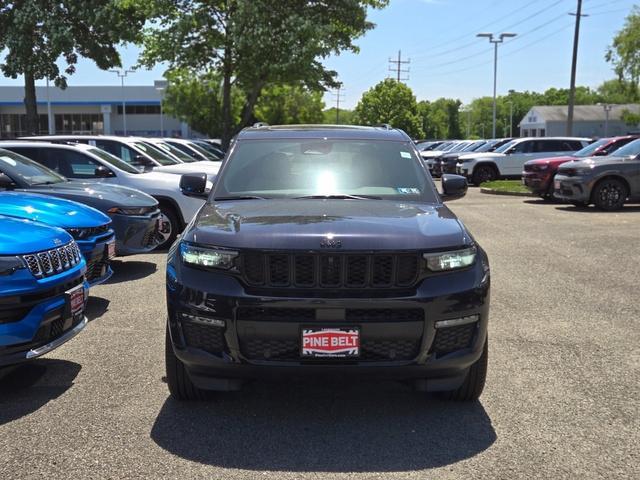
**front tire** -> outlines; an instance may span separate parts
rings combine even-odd
[[[440,395],[444,400],[459,401],[474,401],[478,400],[482,393],[485,385],[488,365],[488,338],[486,338],[481,357],[473,364],[472,364],[462,385],[455,390],[441,393]]]
[[[593,202],[598,209],[605,211],[614,211],[622,208],[628,195],[628,190],[625,184],[621,181],[614,178],[601,180],[595,187],[592,196]]]
[[[496,170],[493,166],[489,165],[480,165],[474,169],[474,172],[472,177],[472,181],[474,185],[479,186],[483,183],[492,181],[496,179],[498,175]]]
[[[175,400],[183,401],[202,400],[206,399],[205,392],[195,386],[192,382],[184,365],[176,356],[173,350],[173,346],[171,340],[168,326],[167,325],[165,344],[165,355],[166,375],[168,387],[171,395]]]
[[[177,214],[172,206],[164,204],[160,204],[161,216],[161,227],[158,233],[161,237],[161,241],[157,248],[162,249],[169,248],[176,239],[180,229],[180,222]]]

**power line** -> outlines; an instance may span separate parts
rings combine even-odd
[[[409,68],[405,69],[402,69],[402,65],[406,65],[410,64],[410,59],[406,60],[402,60],[401,51],[399,49],[397,60],[393,60],[392,58],[389,58],[388,63],[396,65],[393,67],[389,66],[389,71],[393,72],[394,70],[396,73],[396,78],[398,82],[405,81],[409,81],[408,73],[409,75]],[[401,77],[402,73],[406,73],[408,75],[405,77]]]

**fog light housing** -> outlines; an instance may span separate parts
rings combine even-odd
[[[480,317],[478,314],[472,315],[453,319],[441,320],[435,322],[435,329],[453,327],[474,323],[479,321]]]
[[[191,322],[196,323],[222,328],[226,327],[226,321],[223,319],[202,316],[200,315],[196,315],[185,313],[180,313],[179,316],[180,320],[185,320]]]

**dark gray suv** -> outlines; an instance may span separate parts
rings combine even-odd
[[[627,202],[640,202],[640,138],[617,150],[614,156],[600,157],[593,157],[578,161],[568,162],[560,166],[554,180],[554,197],[565,200],[577,206],[586,206],[593,203],[599,209],[607,211],[619,210]]]

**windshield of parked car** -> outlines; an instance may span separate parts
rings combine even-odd
[[[199,147],[204,150],[210,155],[208,156],[215,158],[216,160],[220,160],[222,159],[224,155],[220,155],[218,149],[204,141],[196,141],[198,140],[191,142],[193,144],[198,147]]]
[[[220,159],[216,156],[215,155],[210,153],[199,145],[193,142],[188,142],[188,146],[190,147],[208,160],[213,161],[220,161]]]
[[[198,161],[192,157],[181,150],[177,148],[172,145],[165,142],[158,142],[153,144],[155,146],[161,149],[166,152],[170,153],[181,161],[185,163],[190,163]]]
[[[239,141],[215,185],[214,199],[241,197],[281,198],[346,196],[406,201],[437,202],[437,194],[418,158],[411,142],[356,140],[330,140],[319,138],[307,139],[250,140]]]
[[[117,157],[103,150],[96,148],[91,148],[86,151],[115,167],[127,173],[134,174],[138,174],[142,172],[129,164],[123,161]]]
[[[494,150],[495,153],[502,153],[504,152],[513,146],[516,142],[517,141],[513,140],[506,143]]]
[[[68,181],[67,179],[46,167],[21,155],[0,148],[0,172],[3,172],[15,181],[18,179],[30,186],[54,184]]]
[[[640,155],[640,138],[631,142],[615,151],[615,156],[636,156]]]
[[[592,143],[586,147],[572,154],[572,156],[577,157],[588,157],[593,156],[596,151],[603,146],[610,143],[610,139],[604,138],[606,139],[601,139]]]
[[[133,142],[132,145],[136,148],[142,151],[154,160],[155,160],[163,166],[172,165],[178,164],[179,162],[172,159],[163,153],[158,149],[145,142]]]

